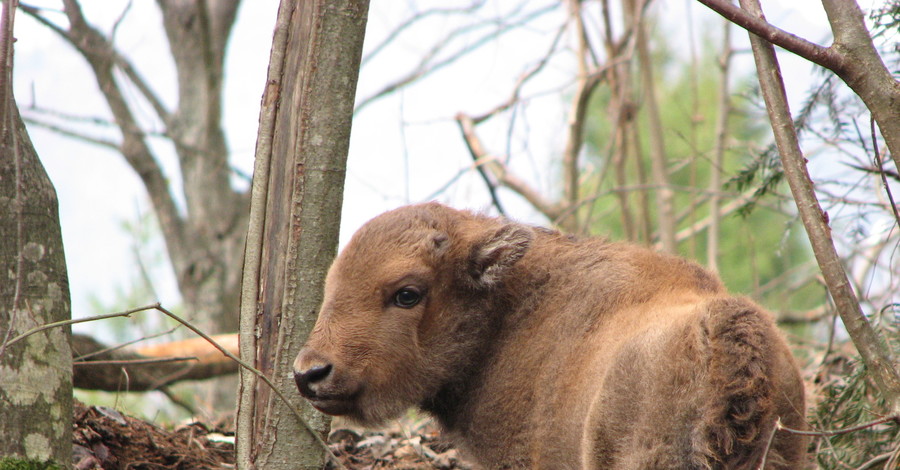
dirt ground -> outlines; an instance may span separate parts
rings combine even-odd
[[[110,408],[90,406],[75,402],[73,441],[74,448],[73,465],[76,470],[151,470],[164,469],[183,470],[228,469],[235,468],[234,462],[233,429],[196,422],[169,430],[120,413]],[[427,420],[416,422],[403,422],[379,432],[366,431],[338,425],[329,437],[329,448],[348,469],[445,470],[467,470],[471,468],[459,459],[457,451],[441,440],[435,427]]]

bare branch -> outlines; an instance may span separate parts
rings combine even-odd
[[[876,124],[873,116],[870,120],[871,132],[874,155],[874,161],[881,179],[882,185],[888,197],[890,208],[896,222],[900,227],[900,213],[887,180],[887,174],[883,167],[882,158],[880,154],[876,131]]]
[[[648,116],[651,169],[653,180],[660,187],[655,193],[656,203],[658,207],[657,223],[659,236],[664,251],[671,253],[677,253],[677,242],[675,237],[676,223],[674,212],[674,194],[669,188],[669,179],[666,148],[664,141],[664,132],[653,79],[653,67],[644,22],[636,15],[633,21],[637,39],[637,51],[642,79],[641,83]]]
[[[431,16],[457,14],[469,14],[481,8],[486,2],[486,0],[477,0],[468,6],[455,8],[444,8],[440,7],[430,9],[417,13],[401,23],[391,31],[387,37],[370,51],[361,61],[361,67],[365,65],[402,34],[406,30]]]
[[[733,52],[731,45],[731,23],[724,20],[723,35],[723,50],[719,59],[720,80],[718,93],[718,113],[715,125],[715,139],[712,164],[710,170],[709,190],[718,191],[722,185],[723,162],[728,134],[728,118],[731,111],[730,92],[730,65]],[[718,271],[720,216],[719,210],[720,198],[714,193],[709,202],[710,204],[709,229],[707,233],[707,267],[714,271]]]
[[[496,181],[491,180],[486,173],[482,173],[484,178],[494,184],[500,184],[516,192],[530,203],[550,220],[557,220],[562,214],[561,206],[547,200],[529,185],[512,173],[507,166],[498,159],[490,156],[483,146],[475,131],[475,124],[472,118],[460,112],[456,118],[463,136],[477,167],[481,171],[487,171]]]
[[[562,162],[564,178],[563,185],[563,197],[569,207],[575,207],[579,199],[579,155],[584,143],[584,136],[585,116],[590,97],[600,82],[602,74],[589,71],[588,60],[590,48],[585,34],[580,1],[574,0],[569,2],[570,10],[570,19],[574,24],[577,41],[577,52],[578,74],[576,87],[568,117],[565,147],[562,154]],[[578,222],[576,212],[572,211],[558,223],[572,232],[577,230]]]
[[[474,133],[474,125],[473,120],[462,114],[457,115],[457,121],[462,133],[466,137],[465,141],[471,155],[475,163],[475,168],[484,181],[491,197],[493,204],[501,216],[506,214],[497,196],[496,191],[498,185],[494,178],[485,171],[482,162],[487,161],[487,154],[480,141]]]
[[[834,37],[834,43],[828,48],[810,42],[770,25],[761,14],[734,6],[728,0],[697,0],[731,21],[743,27],[757,37],[783,48],[834,72],[858,95],[872,113],[878,123],[894,161],[900,169],[900,86],[879,55],[866,26],[863,13],[855,0],[823,0],[822,4],[828,17]]]
[[[43,128],[64,136],[116,151],[120,151],[121,144],[110,140],[92,136],[61,126],[42,121],[31,117],[24,117],[24,121],[35,126]]]
[[[500,113],[504,112],[515,105],[520,102],[520,96],[522,87],[541,71],[546,65],[556,50],[566,28],[565,24],[559,27],[548,51],[535,65],[520,76],[517,81],[510,96],[507,100],[488,111],[472,118],[473,124],[479,124]]]
[[[557,8],[557,4],[552,4],[527,13],[513,21],[503,22],[498,19],[490,19],[474,24],[462,26],[451,32],[443,38],[435,43],[431,50],[424,54],[417,65],[411,71],[385,86],[371,95],[358,101],[354,113],[358,112],[373,102],[421,79],[459,60],[467,54],[477,49],[509,31],[513,30]],[[449,47],[453,39],[471,31],[485,26],[497,24],[496,29],[485,34],[481,37],[466,44],[450,55],[443,59],[432,62],[445,48]]]

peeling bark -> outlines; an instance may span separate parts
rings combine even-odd
[[[329,419],[312,409],[298,394],[291,373],[293,361],[315,321],[322,295],[325,274],[336,252],[351,121],[368,9],[367,0],[281,0],[260,119],[242,298],[241,359],[255,364],[293,403],[285,404],[247,372],[242,371],[237,422],[238,467],[248,469],[321,469],[324,452],[287,406],[299,407],[308,424],[323,437],[329,429]]]

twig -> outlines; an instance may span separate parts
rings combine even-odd
[[[458,114],[456,119],[461,131],[465,138],[464,140],[471,155],[476,164],[475,167],[487,186],[493,204],[501,216],[506,215],[497,195],[496,191],[498,184],[488,175],[483,166],[479,162],[484,160],[487,156],[485,151],[478,140],[474,136],[474,125],[471,118],[463,114]]]
[[[176,362],[195,361],[200,361],[196,356],[185,356],[183,357],[151,358],[143,359],[110,360],[86,361],[77,361],[73,362],[73,366],[78,366],[117,365],[137,365],[152,364]]]
[[[426,53],[413,70],[369,96],[358,101],[354,110],[355,114],[373,102],[397,90],[413,83],[449,65],[492,40],[557,8],[555,2],[524,15],[514,21],[500,24],[497,28],[470,42],[446,58],[430,63],[433,59],[451,43],[453,39],[464,33],[488,24],[495,24],[501,21],[497,19],[491,19],[471,25],[466,25],[453,31],[439,41],[431,50]]]
[[[870,119],[871,134],[873,142],[874,158],[875,165],[877,166],[881,180],[889,200],[890,206],[896,222],[900,227],[900,216],[889,185],[886,176],[878,147],[876,128],[876,123],[873,115]]]
[[[268,377],[251,365],[234,355],[219,344],[209,336],[190,323],[164,308],[158,303],[153,306],[159,311],[182,324],[195,333],[200,336],[225,355],[256,375],[267,384],[270,388],[285,404],[313,437],[327,455],[338,467],[347,470],[331,451],[328,445],[316,431],[303,417],[299,410],[290,403],[290,402]]]
[[[187,402],[178,397],[168,389],[169,388],[164,386],[157,389],[157,390],[162,393],[171,401],[176,405],[179,406],[185,410],[192,416],[198,415],[198,411],[192,406]]]
[[[91,144],[117,151],[121,151],[121,144],[114,141],[88,135],[65,127],[39,120],[33,117],[24,117],[24,121],[35,126],[43,128],[60,135]]]
[[[546,65],[555,52],[566,28],[565,24],[558,29],[556,34],[547,53],[529,70],[524,73],[518,78],[516,83],[510,96],[507,100],[488,111],[472,118],[474,124],[478,124],[510,108],[520,101],[521,90],[527,82],[541,71]]]
[[[49,329],[81,323],[117,317],[128,317],[133,314],[138,312],[156,309],[159,305],[158,303],[121,312],[92,316],[49,323],[38,327],[33,328],[8,341],[4,346],[8,347],[32,335]]]
[[[128,0],[126,5],[115,21],[111,29],[110,36],[110,42],[115,42],[115,37],[118,30],[126,16],[130,10],[134,1]]]
[[[710,169],[709,189],[716,191],[722,187],[723,164],[728,134],[728,118],[732,108],[730,101],[730,65],[733,54],[731,43],[731,23],[725,20],[723,31],[723,50],[718,63],[720,72],[718,94],[718,113],[715,124],[715,139],[713,153],[713,159]],[[714,271],[718,271],[718,266],[721,216],[719,212],[720,198],[714,193],[710,199],[709,231],[707,237],[707,267]],[[679,234],[676,233],[676,241]]]
[[[484,5],[487,0],[477,0],[470,5],[458,8],[444,8],[440,7],[426,10],[415,14],[409,18],[405,20],[391,31],[388,36],[372,49],[361,61],[361,67],[365,66],[368,62],[378,55],[382,50],[396,39],[405,30],[432,15],[447,15],[459,13],[464,14],[470,14]]]
[[[845,428],[834,430],[812,431],[808,431],[790,428],[783,425],[780,418],[777,418],[767,440],[766,446],[760,464],[756,469],[761,470],[765,468],[767,462],[767,458],[776,433],[782,431],[798,435],[824,437],[828,437],[851,433],[873,427],[877,425],[892,421],[896,424],[900,424],[900,415],[896,414],[862,424]]]
[[[765,469],[769,452],[772,444],[774,440],[775,435],[778,430],[782,429],[782,426],[780,417],[777,417],[773,427],[768,437],[761,461],[757,469],[761,470]]]
[[[778,429],[794,434],[800,435],[826,437],[834,436],[851,433],[872,427],[892,421],[896,424],[900,425],[900,414],[893,414],[879,419],[858,425],[835,430],[811,431],[800,430],[791,428],[778,424]]]

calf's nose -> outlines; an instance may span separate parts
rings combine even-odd
[[[294,379],[301,394],[308,398],[317,396],[317,388],[326,382],[333,370],[333,366],[329,361],[317,354],[306,349],[301,351],[294,364]]]
[[[330,375],[332,368],[332,364],[326,364],[322,365],[317,365],[305,370],[294,372],[295,381],[301,394],[307,397],[312,397],[316,395],[316,385],[322,382]]]

